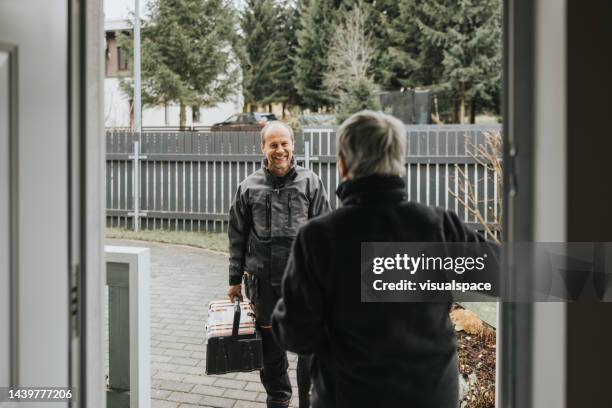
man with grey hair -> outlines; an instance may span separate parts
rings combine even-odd
[[[482,236],[467,228],[454,213],[407,201],[404,173],[406,146],[404,125],[395,118],[382,113],[362,111],[348,118],[338,130],[337,160],[342,182],[336,190],[343,207],[308,223],[298,232],[281,286],[282,294],[272,316],[273,333],[281,346],[297,353],[312,354],[313,392],[312,407],[421,407],[456,408],[458,403],[458,378],[455,334],[449,318],[450,303],[361,303],[361,242],[425,242],[482,241]]]
[[[294,155],[294,136],[291,127],[279,121],[271,121],[261,130],[261,150],[264,155],[263,166],[241,182],[232,203],[229,214],[229,226],[228,230],[230,259],[228,296],[232,301],[235,296],[242,300],[241,282],[244,280],[246,294],[255,312],[257,324],[262,336],[263,356],[263,368],[260,373],[261,381],[267,391],[267,407],[287,407],[291,399],[292,389],[287,371],[288,365],[286,352],[277,345],[271,333],[270,317],[275,304],[280,296],[280,283],[291,246],[299,228],[312,218],[329,211],[330,207],[324,187],[319,177],[311,171],[295,164]],[[298,377],[299,407],[309,407],[310,373],[310,358],[305,356],[298,356]]]

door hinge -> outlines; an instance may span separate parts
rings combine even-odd
[[[78,337],[80,333],[79,316],[79,307],[80,293],[79,289],[80,271],[79,264],[72,266],[71,270],[70,283],[69,303],[70,317],[70,333],[73,338]]]

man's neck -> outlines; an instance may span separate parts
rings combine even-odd
[[[271,173],[277,177],[283,177],[289,172],[290,168],[291,167],[284,169],[279,169],[272,167],[268,167],[268,169],[270,172]]]

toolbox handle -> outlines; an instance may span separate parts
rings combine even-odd
[[[239,297],[235,296],[233,299],[234,305],[234,317],[232,331],[232,337],[236,337],[238,334],[239,327],[241,315],[241,308],[240,301]]]

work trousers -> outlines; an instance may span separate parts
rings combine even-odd
[[[263,351],[263,368],[260,372],[260,378],[267,394],[267,408],[275,408],[288,407],[292,396],[291,384],[287,370],[289,366],[286,352],[276,342],[273,337],[270,325],[270,316],[280,296],[280,288],[272,285],[268,282],[257,278],[245,273],[245,290],[256,315],[256,322],[261,334]],[[299,408],[309,408],[310,400],[311,373],[310,366],[311,356],[298,356],[297,367],[297,376],[299,404]]]

